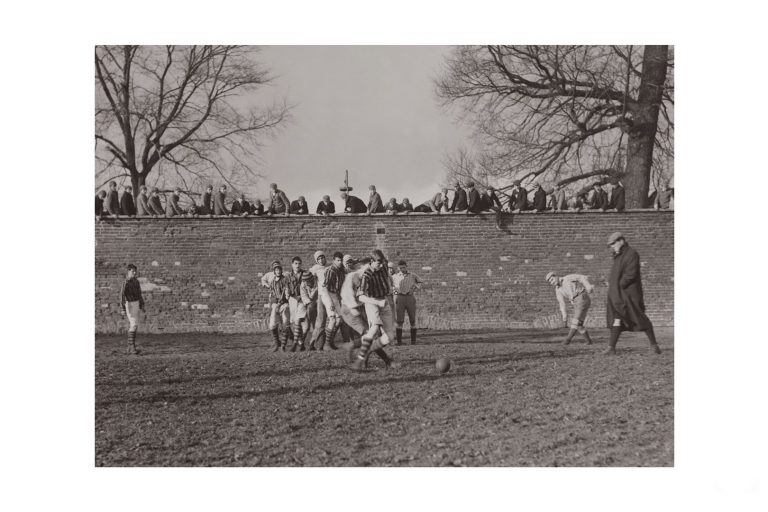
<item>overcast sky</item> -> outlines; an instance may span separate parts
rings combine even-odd
[[[268,184],[275,181],[291,200],[303,194],[312,209],[326,192],[338,204],[345,169],[349,169],[352,192],[367,201],[369,184],[375,184],[383,199],[408,197],[414,205],[425,201],[437,190],[444,179],[443,159],[446,153],[462,145],[469,133],[466,128],[455,123],[453,116],[440,108],[433,92],[433,78],[439,74],[444,58],[451,47],[439,46],[267,46],[262,50],[260,61],[270,68],[275,78],[271,93],[277,97],[286,96],[289,103],[294,105],[292,120],[274,140],[268,142],[263,152],[265,181],[258,187],[257,196],[266,197]]]

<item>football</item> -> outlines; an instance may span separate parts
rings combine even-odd
[[[443,374],[449,371],[450,367],[451,367],[451,363],[449,359],[445,357],[442,357],[436,360],[436,368],[439,373]]]

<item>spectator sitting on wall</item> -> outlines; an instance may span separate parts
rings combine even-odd
[[[533,186],[534,193],[533,202],[533,210],[537,212],[541,212],[547,209],[546,200],[547,195],[543,188],[537,182]]]
[[[401,207],[402,206],[397,203],[396,198],[392,198],[386,203],[385,208],[385,212],[393,215],[399,212]]]
[[[665,183],[661,186],[661,190],[657,192],[655,199],[653,202],[655,209],[673,209],[674,189]]]
[[[618,212],[624,211],[625,207],[625,190],[618,178],[614,178],[609,182],[607,196],[607,209],[614,209]]]
[[[254,215],[263,215],[265,211],[264,206],[260,199],[255,199],[251,209],[251,213]]]
[[[568,209],[565,188],[561,185],[557,184],[559,185],[555,185],[550,197],[550,208],[554,211],[564,211]]]
[[[231,214],[226,207],[225,201],[227,189],[226,185],[222,185],[219,189],[219,191],[216,195],[213,202],[213,214],[219,216],[227,216]]]
[[[381,197],[377,191],[375,185],[369,185],[369,202],[367,207],[367,211],[369,214],[376,213],[383,213],[385,210],[382,201]]]
[[[480,194],[481,211],[501,211],[502,206],[498,197],[495,192],[493,187],[489,186]]]
[[[111,181],[109,185],[110,190],[109,191],[105,205],[106,211],[109,215],[116,217],[120,214],[120,206],[117,189],[117,184],[115,181]]]
[[[166,203],[166,217],[172,217],[186,214],[179,203],[181,191],[180,187],[176,187],[170,199]]]
[[[137,199],[137,216],[148,216],[152,214],[149,208],[149,198],[147,192],[147,188],[144,184],[140,188],[140,193]]]
[[[507,211],[510,211],[514,213],[518,213],[523,210],[527,209],[528,202],[527,197],[528,192],[525,188],[521,186],[521,180],[514,180],[507,205]]]
[[[96,217],[101,218],[104,214],[104,201],[107,195],[107,191],[101,190],[96,194],[95,199],[95,213]]]
[[[594,210],[602,210],[604,211],[607,207],[607,197],[605,192],[602,188],[600,182],[593,182],[592,189],[587,197],[588,208]]]
[[[345,205],[344,211],[347,213],[358,214],[367,212],[367,208],[364,202],[359,198],[355,196],[344,193],[342,193],[340,198],[344,201]]]
[[[290,209],[290,213],[300,215],[308,215],[308,206],[304,197],[305,196],[300,196],[297,200],[291,202]]]
[[[482,210],[482,206],[479,192],[476,190],[473,182],[469,181],[466,185],[467,189],[467,199],[468,205],[467,210],[467,214],[479,214]]]
[[[164,211],[159,195],[159,189],[155,186],[152,191],[151,195],[149,199],[149,210],[152,215],[156,216],[160,216],[164,215]]]
[[[404,197],[401,204],[400,205],[400,211],[406,213],[406,214],[410,213],[414,211],[413,205],[412,204],[407,197]]]
[[[460,212],[466,211],[468,207],[467,195],[466,191],[462,188],[460,183],[457,181],[454,185],[454,196],[450,211],[455,213]]]
[[[252,207],[248,201],[245,198],[244,194],[241,194],[239,199],[235,199],[232,204],[230,212],[233,216],[249,216],[252,212]]]
[[[209,215],[209,216],[213,214],[212,202],[213,198],[213,185],[208,185],[204,194],[203,193],[201,208],[200,206],[199,213],[202,215]]]
[[[270,183],[270,204],[266,210],[268,215],[280,214],[281,213],[288,217],[290,213],[290,202],[287,197],[287,196],[283,191],[279,189],[276,183]]]
[[[335,205],[330,199],[329,195],[324,195],[322,199],[318,204],[316,211],[317,214],[327,215],[330,214],[335,214]]]
[[[419,205],[414,208],[414,212],[425,213],[434,213],[438,214],[442,212],[447,212],[449,207],[448,189],[444,187],[430,199]]]
[[[576,211],[577,212],[584,208],[585,201],[586,199],[583,193],[582,194],[578,194],[572,197],[567,201],[568,209],[572,211]]]
[[[132,187],[129,185],[124,188],[124,191],[120,199],[120,211],[122,215],[132,217],[136,215],[136,210],[132,193]]]

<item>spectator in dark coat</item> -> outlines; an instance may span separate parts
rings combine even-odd
[[[109,185],[110,188],[105,205],[106,211],[109,215],[116,216],[120,215],[120,204],[117,189],[117,185],[115,181],[111,181]]]
[[[233,215],[240,216],[249,216],[252,212],[252,207],[248,201],[245,198],[244,194],[241,194],[239,198],[234,201],[229,212]]]
[[[174,191],[170,199],[166,203],[166,217],[171,217],[178,216],[186,214],[183,209],[179,203],[181,191],[181,189],[177,187]]]
[[[264,215],[265,211],[265,209],[263,203],[259,200],[261,199],[255,199],[253,204],[252,207],[252,214],[255,215]]]
[[[507,204],[507,210],[517,213],[527,209],[528,203],[527,196],[528,192],[525,188],[521,186],[521,180],[513,180],[513,187],[510,192],[510,197]]]
[[[137,216],[147,216],[151,215],[149,208],[149,198],[147,192],[147,188],[144,184],[140,188],[140,193],[136,201],[137,211]]]
[[[96,217],[102,217],[104,214],[104,201],[107,195],[107,192],[101,189],[95,197],[95,213]]]
[[[217,193],[214,197],[213,206],[213,214],[219,216],[225,216],[230,215],[225,203],[227,189],[226,185],[222,185]]]
[[[290,213],[300,215],[308,215],[308,205],[305,200],[304,196],[300,196],[297,200],[291,202],[290,209]]]
[[[430,199],[419,205],[414,208],[414,212],[427,213],[435,213],[437,214],[449,211],[450,205],[448,194],[448,189],[444,187]]]
[[[607,209],[614,209],[621,213],[625,208],[625,190],[618,179],[611,180],[612,187],[610,191],[610,196],[608,199],[608,204]]]
[[[202,197],[202,201],[199,210],[199,214],[204,215],[212,215],[213,213],[212,201],[213,187],[212,185],[208,185],[205,192]]]
[[[132,193],[132,186],[126,186],[122,195],[120,199],[120,209],[121,215],[128,216],[136,216],[136,210]]]
[[[159,195],[159,189],[156,187],[154,187],[149,200],[149,210],[151,214],[156,216],[160,216],[164,215],[164,211]]]
[[[324,195],[322,199],[318,204],[316,211],[317,215],[318,214],[326,215],[335,213],[335,205],[330,199],[329,195]]]
[[[385,212],[391,214],[395,214],[401,211],[401,205],[397,203],[396,198],[391,198],[385,205]]]
[[[462,212],[468,209],[468,203],[466,191],[462,188],[460,183],[456,181],[454,188],[454,196],[452,204],[450,208],[450,212]]]
[[[481,207],[482,211],[500,211],[502,207],[501,203],[493,187],[487,187],[484,192],[480,194],[480,199]]]
[[[608,355],[615,354],[615,348],[621,331],[644,331],[649,339],[651,348],[657,355],[661,353],[655,337],[652,323],[645,313],[645,308],[641,278],[640,257],[636,250],[629,246],[621,232],[615,232],[608,238],[608,244],[613,254],[613,263],[609,278],[609,283],[606,303],[607,307],[606,313],[607,325],[610,330],[609,346],[604,354]]]
[[[370,184],[369,189],[370,192],[369,197],[369,202],[367,207],[367,211],[369,214],[374,213],[383,213],[385,210],[382,201],[381,197],[376,190],[376,186]]]
[[[533,210],[537,212],[541,212],[547,209],[547,195],[543,188],[537,183],[533,187],[534,191],[533,204]]]
[[[366,213],[367,209],[366,204],[359,198],[342,192],[341,197],[345,204],[344,212],[349,213],[358,214],[361,213]]]
[[[414,208],[412,204],[407,197],[404,197],[401,204],[400,205],[400,211],[404,213],[410,213],[414,211]]]
[[[604,210],[608,207],[607,200],[607,195],[601,186],[599,182],[595,182],[588,198],[589,209],[596,210]]]
[[[467,199],[468,205],[467,210],[467,214],[478,214],[483,210],[479,192],[475,188],[474,183],[470,181],[466,183],[467,191]]]

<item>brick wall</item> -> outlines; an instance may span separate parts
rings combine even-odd
[[[314,250],[322,249],[330,256],[336,250],[356,256],[366,255],[371,248],[380,248],[390,260],[407,259],[410,269],[428,282],[418,294],[418,323],[421,327],[458,329],[488,327],[528,328],[558,325],[559,311],[553,290],[543,279],[548,271],[585,273],[596,286],[587,325],[604,327],[606,289],[611,260],[605,241],[610,232],[621,230],[640,254],[647,312],[656,325],[672,325],[673,321],[674,212],[637,211],[620,213],[509,214],[497,230],[494,214],[469,217],[462,215],[339,216],[327,217],[101,220],[95,225],[95,312],[97,333],[113,333],[127,329],[119,313],[117,295],[127,262],[138,265],[148,314],[142,332],[250,332],[266,329],[267,290],[257,284],[271,261],[279,258],[288,269],[292,257],[299,254],[309,268]]]

